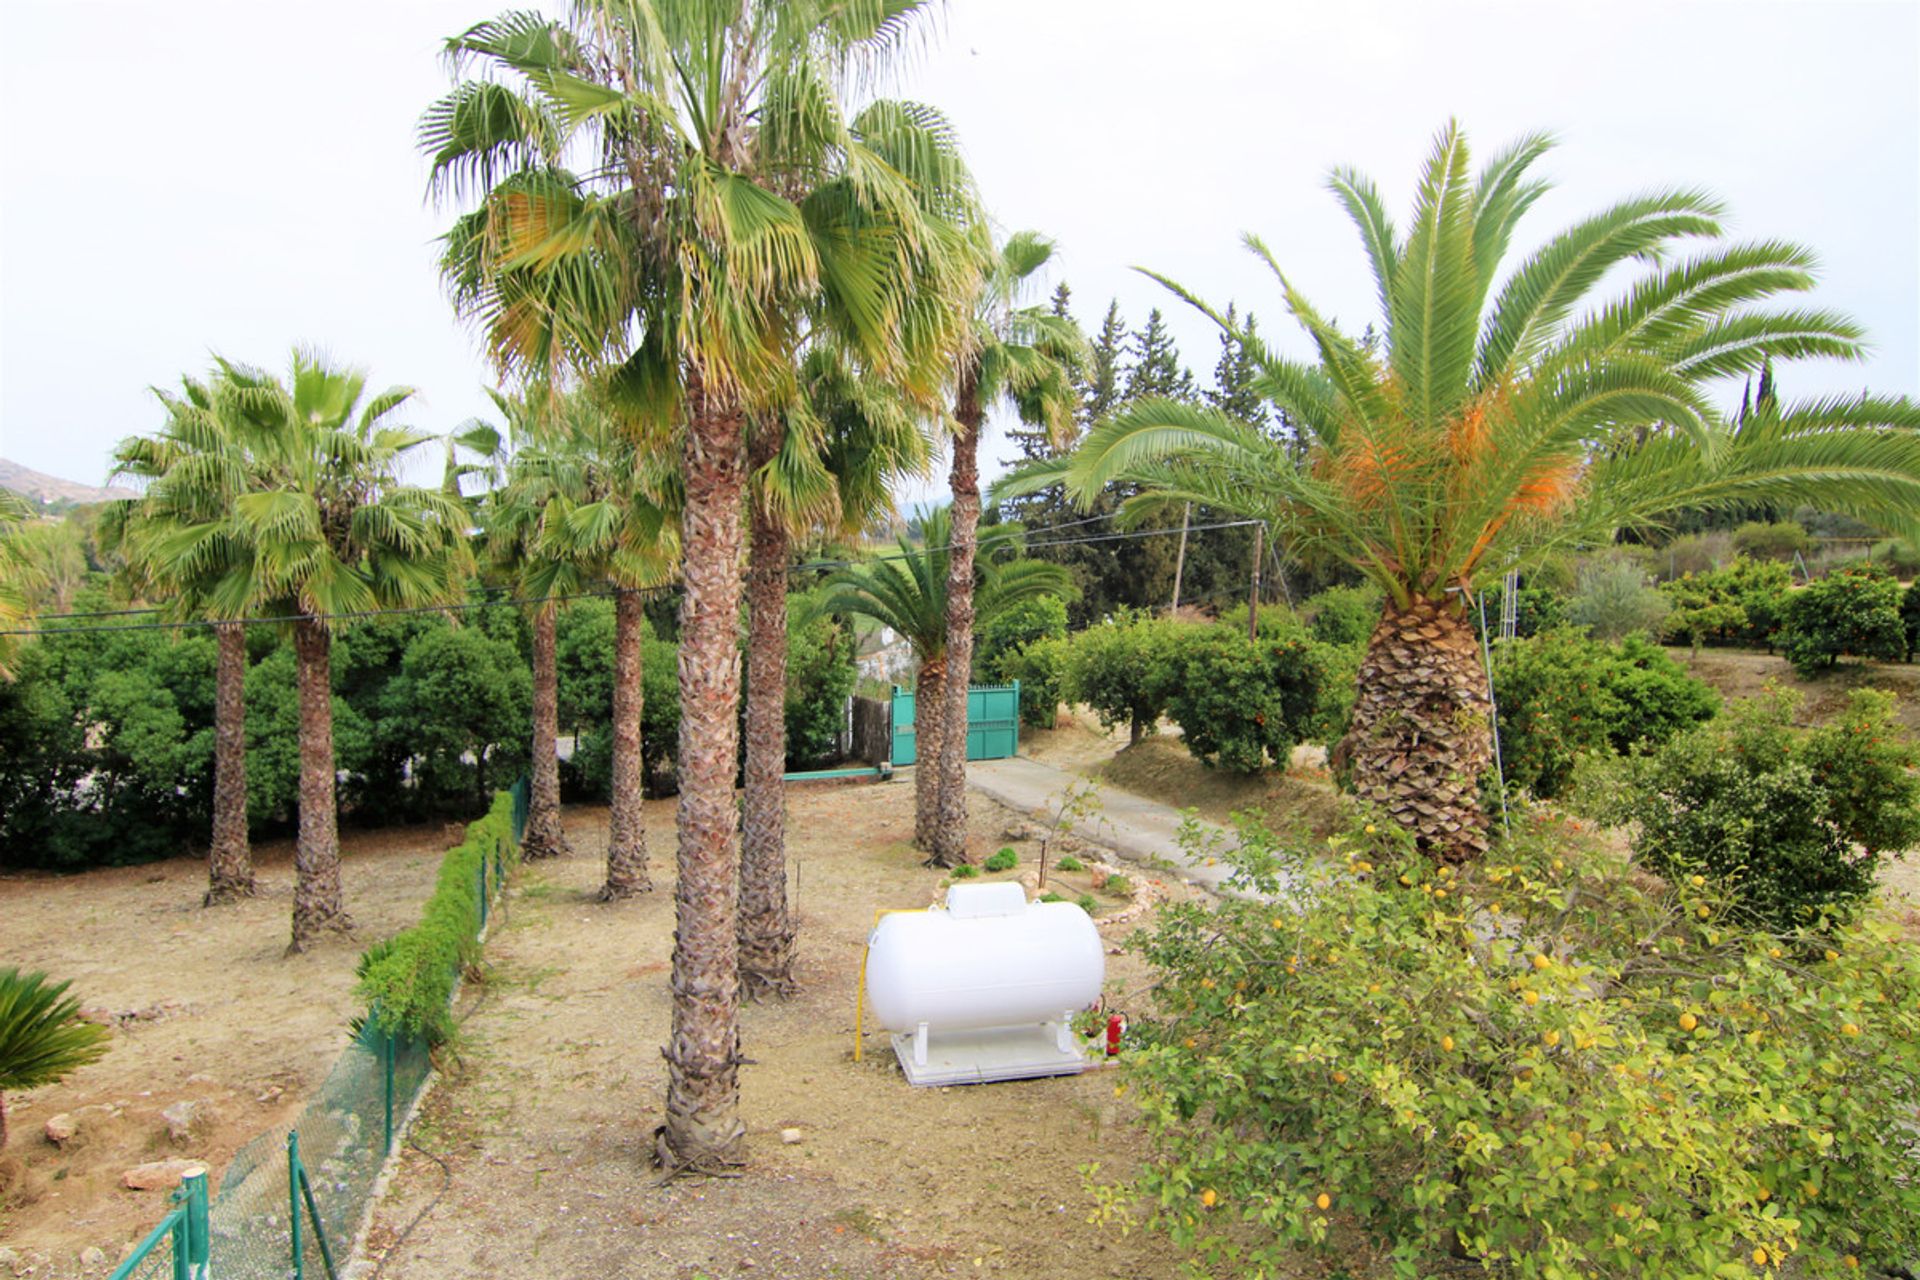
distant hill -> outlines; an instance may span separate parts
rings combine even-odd
[[[19,494],[43,505],[63,507],[136,497],[134,490],[120,487],[103,488],[81,484],[47,475],[0,457],[0,488]]]

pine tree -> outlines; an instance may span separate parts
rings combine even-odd
[[[1161,396],[1190,401],[1195,398],[1195,387],[1191,373],[1181,365],[1178,349],[1159,309],[1150,310],[1146,327],[1136,332],[1131,339],[1134,360],[1125,384],[1124,400],[1129,402],[1148,396]]]
[[[1214,371],[1215,388],[1204,393],[1205,400],[1216,408],[1264,432],[1268,429],[1271,416],[1266,402],[1253,387],[1255,367],[1247,352],[1245,341],[1237,335],[1235,307],[1230,303],[1226,315],[1227,327],[1221,337],[1221,352]],[[1243,329],[1246,335],[1255,336],[1257,323],[1254,317],[1249,316]]]
[[[1120,388],[1126,356],[1127,334],[1125,322],[1119,311],[1117,300],[1111,300],[1099,332],[1094,341],[1082,392],[1082,429],[1086,429],[1107,415],[1122,402]]]

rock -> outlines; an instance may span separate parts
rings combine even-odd
[[[79,1260],[83,1268],[90,1268],[104,1266],[107,1262],[107,1256],[104,1250],[96,1246],[90,1246],[82,1251],[79,1256]]]
[[[1096,890],[1103,889],[1108,881],[1110,873],[1103,867],[1096,866],[1090,869],[1090,886]]]
[[[0,1246],[0,1267],[14,1268],[20,1261],[20,1254],[10,1246]]]
[[[187,1078],[186,1083],[190,1085],[207,1086],[215,1086],[219,1083],[214,1077],[205,1073],[195,1073]]]
[[[166,1125],[169,1138],[176,1142],[184,1142],[191,1139],[195,1125],[200,1118],[203,1109],[199,1101],[183,1100],[161,1110],[160,1114]]]
[[[47,1141],[56,1145],[61,1145],[73,1139],[79,1131],[79,1124],[70,1113],[61,1113],[47,1119],[44,1130]]]
[[[1032,822],[1018,821],[1008,824],[1003,830],[1003,838],[1012,841],[1024,841],[1040,839],[1045,831]]]
[[[784,1144],[791,1145],[800,1143],[804,1136],[802,1130],[790,1127],[782,1129],[780,1133],[781,1140]]]
[[[169,1159],[145,1163],[126,1170],[121,1177],[122,1186],[136,1190],[163,1190],[178,1186],[186,1173],[203,1167],[200,1162],[184,1159]]]

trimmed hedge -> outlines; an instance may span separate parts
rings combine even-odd
[[[420,923],[370,947],[359,960],[356,993],[368,1002],[368,1018],[388,1030],[438,1043],[445,1041],[453,1031],[450,1005],[457,976],[479,957],[482,915],[480,878],[482,863],[490,863],[486,881],[489,893],[497,887],[497,872],[517,865],[519,854],[512,828],[512,797],[500,791],[485,816],[468,825],[463,841],[444,856],[433,892],[423,910]]]

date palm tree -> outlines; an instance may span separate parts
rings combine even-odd
[[[955,162],[924,108],[878,101],[849,117],[841,88],[880,71],[912,40],[921,0],[849,5],[820,0],[574,0],[561,21],[522,12],[479,24],[448,43],[457,72],[481,62],[498,74],[472,74],[428,111],[421,128],[436,194],[479,201],[450,231],[443,266],[458,308],[478,321],[502,369],[602,374],[625,414],[678,431],[683,506],[677,917],[668,1097],[655,1151],[667,1170],[717,1170],[738,1162],[743,1128],[738,1117],[737,810],[734,796],[740,679],[737,645],[748,416],[789,402],[797,345],[812,320],[832,328],[876,375],[933,384],[936,367],[913,354],[947,347],[968,265],[922,212],[919,193]]]
[[[746,580],[749,614],[739,915],[737,928],[741,982],[749,996],[788,995],[795,990],[796,925],[788,909],[785,846],[785,704],[788,627],[789,560],[794,539],[813,533],[844,536],[858,532],[891,506],[891,487],[897,479],[925,472],[930,452],[924,417],[907,397],[882,379],[863,377],[841,345],[825,340],[811,345],[803,357],[793,400],[774,421],[759,423],[749,447],[752,567]]]
[[[65,994],[71,982],[50,983],[45,972],[25,972],[11,967],[0,970],[0,1151],[4,1151],[7,1135],[5,1091],[33,1088],[52,1083],[101,1057],[108,1048],[106,1028],[81,1019],[79,1001]]]
[[[915,699],[916,787],[915,845],[930,854],[929,865],[952,866],[968,861],[964,844],[941,843],[935,838],[941,820],[939,755],[956,731],[945,694],[951,679],[950,587],[953,556],[951,516],[945,508],[924,513],[920,520],[922,545],[901,536],[898,551],[834,575],[818,608],[825,612],[866,616],[897,632],[908,643],[918,662]],[[978,584],[972,583],[973,615],[979,626],[988,625],[1013,606],[1044,595],[1074,595],[1071,573],[1060,565],[1017,557],[1021,534],[1016,526],[996,525],[983,530],[975,562]],[[957,730],[965,735],[964,717]]]
[[[991,256],[972,305],[972,328],[956,369],[951,475],[953,552],[949,558],[942,736],[938,759],[922,758],[938,775],[938,818],[933,834],[935,860],[947,866],[964,860],[967,817],[965,774],[968,706],[975,614],[973,594],[976,535],[981,507],[977,454],[986,411],[1000,401],[1011,405],[1026,425],[1044,430],[1063,446],[1072,432],[1078,395],[1075,379],[1087,344],[1074,321],[1043,306],[1019,304],[1054,251],[1052,242],[1029,230],[1010,236]],[[985,225],[977,224],[976,239],[985,239]]]
[[[15,540],[19,532],[34,516],[26,500],[9,491],[0,490],[0,633],[27,629],[33,615],[30,586],[26,566],[16,554]],[[0,634],[0,680],[11,680],[19,646],[19,636]]]
[[[298,616],[292,625],[298,686],[300,775],[291,951],[305,950],[326,930],[351,928],[340,881],[330,660],[333,631],[364,611],[457,603],[472,561],[465,539],[470,514],[456,494],[400,483],[400,475],[416,451],[440,443],[438,436],[392,424],[392,417],[415,393],[400,386],[367,397],[364,373],[297,350],[286,383],[264,372],[227,365],[236,434],[253,465],[245,492],[233,498],[231,522],[181,534],[166,558],[190,574],[194,541],[213,551],[229,538],[231,554],[249,557],[247,576],[230,575],[209,598],[228,617],[241,611],[240,590],[255,591],[268,614]]]
[[[1351,730],[1336,750],[1360,796],[1401,823],[1433,858],[1457,863],[1480,855],[1490,834],[1478,791],[1493,754],[1489,693],[1468,611],[1475,583],[1559,549],[1605,545],[1620,529],[1654,529],[1679,510],[1803,502],[1893,528],[1912,528],[1920,505],[1920,413],[1912,401],[1863,395],[1780,405],[1778,414],[1729,419],[1709,401],[1713,380],[1757,372],[1768,359],[1857,356],[1862,331],[1835,313],[1767,305],[1812,285],[1812,254],[1782,242],[1721,240],[1720,204],[1695,189],[1659,191],[1626,201],[1572,225],[1501,274],[1516,224],[1547,188],[1528,173],[1550,140],[1527,136],[1473,173],[1465,135],[1449,124],[1422,171],[1409,227],[1395,228],[1370,180],[1338,169],[1329,184],[1359,230],[1379,295],[1382,342],[1364,345],[1320,315],[1255,236],[1245,243],[1273,273],[1319,358],[1311,364],[1284,357],[1169,280],[1163,282],[1248,344],[1262,394],[1289,417],[1308,445],[1303,458],[1212,410],[1160,400],[1137,403],[1095,428],[1067,461],[1034,467],[1008,491],[1062,480],[1082,504],[1122,478],[1148,487],[1137,505],[1190,501],[1267,519],[1294,548],[1340,560],[1382,588],[1386,603],[1364,654]]]
[[[212,621],[216,640],[214,791],[207,905],[253,896],[256,888],[248,840],[244,680],[248,663],[243,619],[262,605],[265,590],[260,566],[237,515],[237,502],[260,477],[246,447],[247,433],[238,389],[248,385],[248,376],[217,363],[208,382],[184,377],[179,393],[155,389],[168,417],[159,432],[124,439],[115,451],[114,477],[132,479],[144,489],[141,497],[112,505],[102,523],[103,541],[123,552],[126,576],[140,594],[161,600],[168,618]]]

